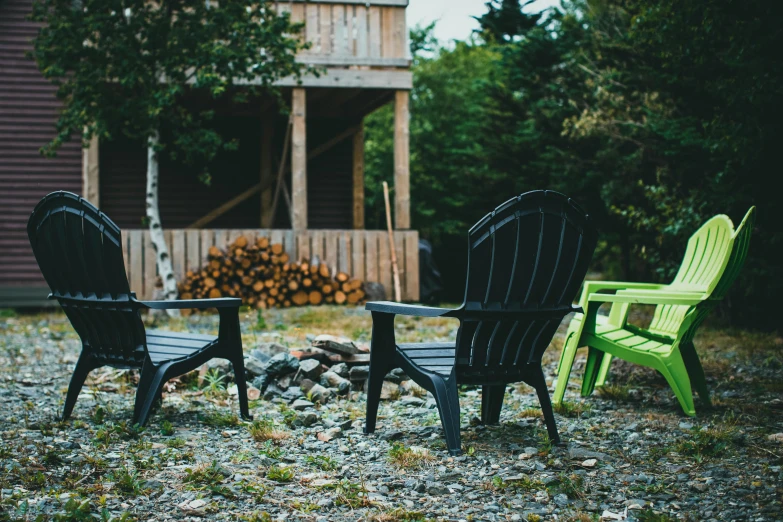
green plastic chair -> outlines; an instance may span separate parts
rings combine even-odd
[[[735,233],[730,219],[724,215],[715,216],[704,224],[690,239],[680,269],[671,284],[586,281],[580,301],[586,314],[576,314],[570,323],[557,371],[559,376],[553,400],[556,405],[562,401],[577,348],[588,345],[589,349],[582,387],[582,396],[589,396],[597,385],[604,385],[613,356],[658,370],[666,379],[687,416],[695,416],[692,385],[708,406],[710,401],[703,370],[693,343],[695,333],[708,314],[726,294],[741,270],[747,256],[755,211],[752,206]],[[649,328],[642,328],[626,323],[631,304],[657,305]],[[600,316],[596,313],[603,303],[612,303],[609,316]]]

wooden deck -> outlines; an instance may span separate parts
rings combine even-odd
[[[179,281],[187,270],[199,268],[206,259],[209,247],[214,245],[222,248],[241,235],[253,241],[258,237],[267,236],[274,243],[282,243],[292,259],[300,260],[318,258],[333,267],[363,281],[376,281],[384,285],[389,299],[393,293],[391,259],[387,232],[378,230],[311,230],[296,232],[292,230],[268,229],[229,230],[213,229],[182,229],[165,231],[172,259],[175,275]],[[157,272],[155,264],[155,256],[147,230],[126,230],[122,231],[126,270],[132,289],[140,299],[152,299]],[[395,249],[400,271],[402,298],[406,301],[419,301],[418,253],[418,231],[394,231]]]

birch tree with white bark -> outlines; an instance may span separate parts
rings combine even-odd
[[[212,6],[206,1],[165,0],[150,2],[145,0],[36,0],[32,18],[43,24],[34,42],[32,55],[43,75],[57,86],[57,95],[63,104],[53,139],[41,147],[44,155],[55,155],[63,142],[80,137],[85,147],[95,135],[102,141],[123,137],[143,142],[147,147],[146,220],[155,252],[165,300],[177,298],[177,285],[163,231],[159,208],[160,156],[166,155],[174,161],[187,165],[204,184],[211,182],[210,162],[220,150],[234,147],[209,124],[214,114],[209,105],[187,103],[196,97],[203,100],[242,102],[262,94],[277,94],[273,82],[288,76],[299,77],[305,70],[295,59],[296,53],[307,46],[299,36],[303,24],[292,23],[287,11],[278,12],[273,1],[237,0]]]

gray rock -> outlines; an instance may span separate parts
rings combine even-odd
[[[271,376],[275,377],[284,375],[295,372],[299,367],[299,360],[287,352],[283,353],[279,353],[268,360],[264,365],[264,370]]]
[[[314,403],[310,401],[303,399],[296,399],[291,406],[295,410],[299,411],[314,407]]]
[[[593,458],[599,460],[605,460],[609,457],[605,454],[600,452],[591,451],[579,446],[572,446],[568,448],[568,454],[569,458],[573,459],[577,459],[584,460]]]
[[[369,366],[355,366],[350,369],[349,374],[349,379],[353,382],[363,381],[367,379],[369,374]]]
[[[263,396],[264,400],[270,400],[278,397],[282,397],[285,391],[277,386],[275,383],[269,383],[265,391]]]
[[[251,385],[263,392],[266,388],[269,383],[270,379],[269,375],[265,372],[264,372],[251,381]]]
[[[270,359],[271,355],[257,348],[256,348],[252,350],[251,349],[250,356],[264,363]]]
[[[298,386],[291,386],[286,389],[287,390],[283,393],[282,398],[289,402],[294,401],[304,396],[304,394]]]
[[[350,382],[334,372],[328,371],[321,375],[320,380],[321,385],[331,388],[336,388],[339,394],[347,394],[350,390]]]
[[[296,419],[294,421],[294,425],[300,425],[306,427],[310,427],[318,421],[318,417],[316,413],[311,411],[303,411],[297,413]]]
[[[385,288],[381,283],[375,282],[365,282],[363,287],[365,294],[365,298],[369,301],[382,301],[386,300],[387,296]]]
[[[331,367],[330,370],[331,371],[346,379],[349,378],[350,373],[350,369],[346,363],[338,363]]]
[[[268,356],[273,356],[282,353],[288,353],[289,349],[285,346],[276,342],[263,342],[258,344],[256,349],[254,351],[260,351],[261,353],[268,354]]]
[[[301,361],[299,366],[300,374],[309,379],[314,380],[319,378],[324,372],[324,370],[320,362],[314,359],[306,359]]]
[[[437,496],[450,494],[447,487],[441,483],[436,481],[431,481],[426,483],[426,493]]]
[[[324,404],[328,403],[332,395],[332,391],[318,384],[314,384],[307,393],[307,395],[310,400]]]
[[[404,396],[399,400],[402,405],[414,407],[420,407],[425,404],[425,400],[414,396]]]
[[[391,441],[398,440],[402,438],[403,436],[403,432],[398,430],[391,430],[393,431],[387,431],[385,432],[381,435],[381,439]]]
[[[344,338],[340,338],[329,335],[319,335],[312,341],[312,346],[317,348],[342,355],[354,355],[362,353],[350,339]]]
[[[244,360],[244,364],[246,373],[251,379],[265,373],[264,362],[254,357],[250,356],[246,356]]]

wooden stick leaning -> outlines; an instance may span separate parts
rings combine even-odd
[[[273,220],[276,213],[281,190],[285,190],[285,194],[287,195],[287,190],[284,184],[285,165],[290,142],[293,124],[293,120],[292,116],[290,116],[287,124],[282,155],[279,166],[277,178],[277,182],[274,194],[272,207],[271,208],[271,215]],[[292,214],[292,209],[290,203],[290,199],[287,197],[286,196],[286,201],[289,207],[289,213]],[[293,216],[291,215],[290,218],[293,224]]]
[[[386,215],[387,226],[390,248],[393,273],[394,289],[394,298],[396,302],[401,302],[401,289],[399,272],[393,235],[391,216],[388,183],[384,181],[383,185]]]

